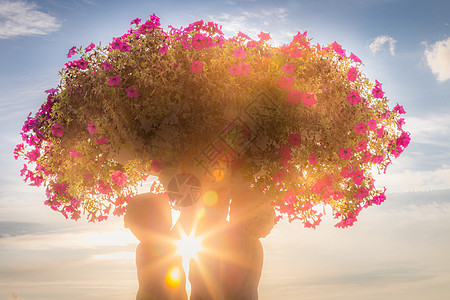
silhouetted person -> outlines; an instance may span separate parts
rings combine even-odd
[[[188,298],[185,289],[185,277],[181,262],[181,257],[176,252],[175,242],[170,233],[172,223],[171,210],[168,201],[164,196],[151,193],[147,193],[134,196],[129,201],[124,219],[125,227],[130,229],[140,242],[136,250],[136,261],[137,273],[139,284],[139,289],[136,296],[136,300],[184,300]]]
[[[226,242],[223,249],[224,255],[221,265],[221,279],[225,300],[254,300],[258,299],[258,287],[261,275],[263,263],[263,248],[259,239],[269,234],[274,225],[275,214],[269,198],[262,193],[250,189],[248,185],[243,184],[239,186],[234,186],[232,196],[229,214],[230,218],[225,240]]]

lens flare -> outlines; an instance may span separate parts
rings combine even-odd
[[[168,271],[166,275],[165,280],[166,285],[170,288],[176,288],[180,285],[182,276],[181,277],[181,272],[180,268],[176,266],[172,266]]]
[[[191,258],[197,259],[197,253],[202,250],[201,238],[195,236],[192,234],[188,236],[186,234],[182,233],[182,235],[181,239],[177,242],[176,241],[177,246],[177,250],[180,255],[182,256],[183,262],[189,262]]]

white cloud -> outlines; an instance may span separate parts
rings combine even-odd
[[[29,3],[22,1],[2,1],[0,4],[0,39],[4,39],[19,36],[40,35],[44,35],[57,30],[61,26],[56,18],[46,13],[39,11],[37,5],[33,3]]]
[[[393,56],[395,55],[395,45],[397,41],[393,38],[389,36],[385,35],[381,35],[381,36],[376,37],[373,41],[369,46],[370,49],[373,55],[375,55],[380,52],[385,50],[386,48],[388,49],[390,54]]]
[[[405,128],[406,129],[411,132],[412,140],[416,143],[426,144],[431,145],[450,148],[450,115],[442,113],[443,114],[437,114],[427,115],[421,118],[415,117],[408,117],[406,121],[407,122]]]
[[[429,46],[426,44],[426,49],[424,53],[427,63],[433,73],[437,76],[437,80],[442,81],[446,81],[444,80],[450,79],[450,37],[446,40],[439,41]]]

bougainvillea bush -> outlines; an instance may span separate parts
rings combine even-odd
[[[240,32],[234,37],[226,39],[217,23],[198,21],[185,28],[162,30],[158,16],[152,15],[148,21],[133,20],[131,29],[105,46],[97,45],[70,49],[67,57],[71,59],[60,73],[61,81],[57,88],[47,90],[47,99],[36,114],[28,116],[21,134],[24,142],[15,148],[15,157],[23,157],[26,163],[20,174],[32,185],[46,187],[47,205],[67,216],[77,220],[83,213],[90,221],[105,220],[110,212],[120,216],[125,210],[128,199],[136,193],[136,186],[150,174],[157,176],[161,169],[175,167],[181,170],[198,169],[218,180],[224,176],[244,178],[256,190],[269,196],[279,218],[286,216],[289,220],[300,219],[306,227],[316,227],[322,216],[317,207],[322,203],[331,206],[339,228],[353,225],[361,209],[385,201],[384,190],[376,189],[372,175],[375,169],[385,172],[393,157],[398,157],[409,144],[410,135],[402,129],[404,109],[398,104],[391,109],[380,82],[370,82],[360,69],[362,62],[356,55],[347,53],[337,42],[324,46],[312,43],[306,32],[296,34],[291,42],[280,47],[269,46],[270,34],[261,32],[257,41]]]

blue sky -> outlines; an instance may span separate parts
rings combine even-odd
[[[99,224],[69,221],[45,207],[43,189],[28,187],[18,175],[23,163],[13,159],[12,150],[20,140],[19,132],[28,113],[36,111],[45,98],[44,90],[57,86],[59,72],[67,60],[66,53],[72,47],[101,42],[106,44],[129,29],[129,22],[137,17],[145,19],[154,13],[161,18],[162,25],[184,26],[199,19],[220,23],[229,38],[241,31],[255,38],[260,31],[271,32],[272,44],[279,45],[290,41],[297,32],[306,30],[315,43],[327,44],[336,41],[361,58],[364,64],[363,71],[372,81],[379,79],[393,107],[398,101],[407,111],[405,128],[411,132],[412,142],[403,155],[377,181],[377,186],[387,188],[387,201],[379,207],[372,207],[362,212],[356,226],[345,230],[333,228],[333,221],[329,216],[315,231],[303,229],[299,224],[279,224],[263,242],[265,259],[260,291],[261,300],[284,299],[448,299],[450,295],[450,217],[450,2],[445,0],[414,1],[402,0],[234,1],[102,1],[98,0],[66,1],[49,0],[27,1],[0,0],[0,122],[1,132],[0,157],[2,169],[0,176],[0,299],[90,299],[102,297],[113,300],[134,299],[137,286],[133,256],[137,241],[123,227],[122,219],[114,218]]]

